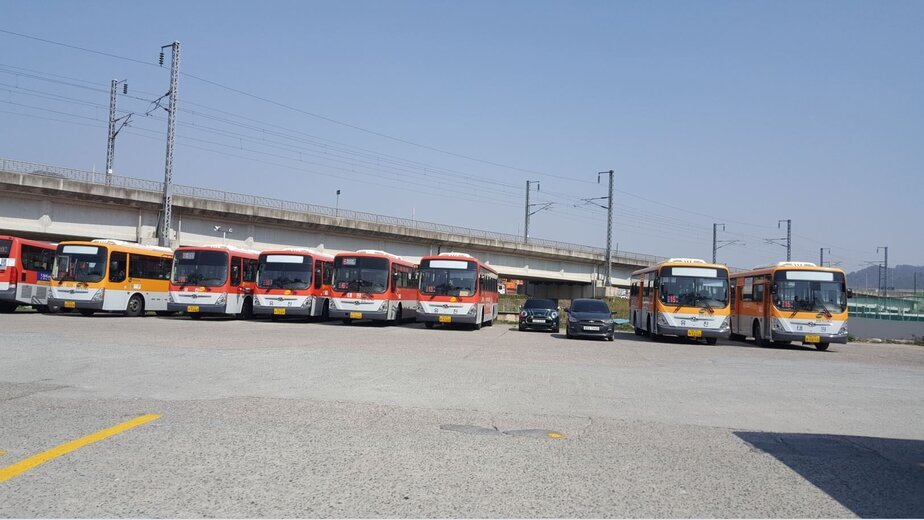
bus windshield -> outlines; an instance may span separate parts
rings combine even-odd
[[[775,292],[773,296],[774,304],[778,309],[786,311],[822,312],[844,312],[847,307],[846,293],[843,274],[839,273],[812,271],[782,271],[776,273],[774,277]]]
[[[12,240],[8,239],[0,239],[0,258],[8,258],[11,252],[12,246]]]
[[[52,278],[57,281],[101,282],[106,272],[106,263],[108,250],[104,247],[85,245],[59,245],[52,272]]]
[[[389,260],[382,258],[358,257],[336,257],[334,263],[333,286],[335,290],[343,292],[351,291],[374,294],[386,292],[388,287],[389,271]]]
[[[214,287],[223,286],[227,280],[229,259],[226,251],[178,250],[175,256],[171,280],[173,284],[184,286],[189,285],[194,285]]]
[[[659,293],[661,302],[667,305],[680,306],[698,306],[710,308],[725,308],[728,303],[728,286],[727,271],[713,268],[673,267],[662,268]]]
[[[477,288],[476,282],[477,278],[476,268],[467,266],[468,262],[459,262],[463,268],[444,268],[432,266],[435,262],[431,262],[431,267],[421,268],[420,289],[421,294],[465,297],[474,295]]]
[[[312,258],[308,256],[296,255],[271,254],[260,256],[257,278],[258,287],[266,289],[279,289],[302,290],[307,289],[311,283],[311,274]]]

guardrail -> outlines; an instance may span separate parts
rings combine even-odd
[[[298,212],[322,216],[350,219],[362,222],[400,226],[425,231],[448,233],[471,238],[518,244],[522,243],[522,236],[505,233],[488,231],[343,209],[239,193],[174,184],[174,194],[208,200],[241,204],[264,208]],[[158,193],[163,193],[164,182],[113,175],[108,183],[106,173],[91,172],[10,159],[0,158],[0,170],[18,174],[37,175]],[[530,245],[605,256],[605,248],[541,239],[530,239]],[[663,261],[665,257],[622,251],[614,251],[613,258],[645,264],[651,264]]]

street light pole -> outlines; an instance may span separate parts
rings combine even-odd
[[[826,248],[822,247],[821,249],[820,247],[820,266],[824,268],[824,253],[826,249],[830,255],[830,248]]]
[[[337,189],[336,192],[336,203],[335,216],[339,218],[339,201],[341,193],[341,189]]]
[[[883,297],[886,298],[888,297],[888,287],[889,289],[888,280],[888,246],[877,247],[877,255],[880,250],[884,250],[884,273],[882,277],[883,279]]]

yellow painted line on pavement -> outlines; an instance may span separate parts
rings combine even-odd
[[[0,483],[49,461],[83,447],[152,421],[158,419],[161,415],[147,414],[86,436],[66,443],[23,460],[7,467],[0,469]]]

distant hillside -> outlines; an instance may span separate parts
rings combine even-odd
[[[917,282],[919,291],[924,290],[924,266],[899,265],[894,267],[889,267],[889,286],[899,290],[912,290],[914,283],[914,273],[917,272]],[[855,272],[848,273],[848,286],[852,288],[865,288],[874,289],[878,288],[879,281],[879,267],[874,265]]]

